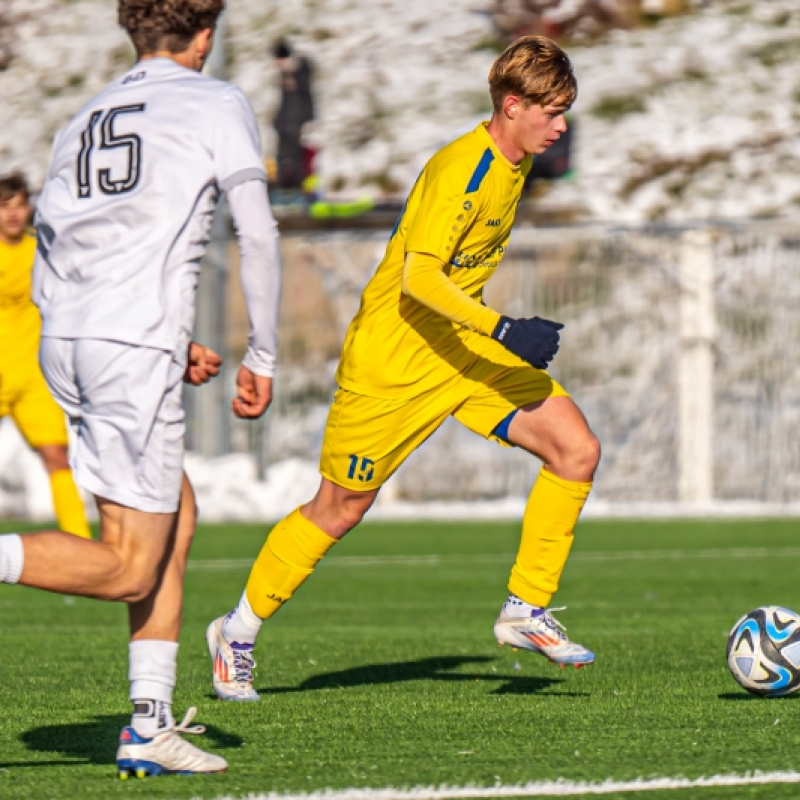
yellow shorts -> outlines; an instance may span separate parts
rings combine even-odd
[[[64,412],[60,408],[51,395],[41,371],[36,367],[20,372],[11,369],[6,372],[0,371],[0,418],[9,415],[30,447],[35,448],[47,445],[67,445],[68,439]]]
[[[357,491],[377,489],[397,470],[406,458],[440,427],[451,415],[475,433],[503,444],[508,443],[493,434],[498,425],[517,409],[553,396],[568,396],[567,392],[544,371],[528,366],[511,366],[480,358],[466,373],[453,376],[439,386],[413,399],[397,401],[371,397],[340,389],[336,392],[325,429],[320,464],[320,474],[335,484]]]

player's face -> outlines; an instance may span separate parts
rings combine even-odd
[[[0,238],[7,243],[15,243],[21,238],[27,226],[31,211],[31,207],[27,200],[21,195],[15,195],[4,200],[0,200]]]
[[[568,107],[557,103],[545,106],[521,103],[516,112],[514,130],[516,143],[520,150],[527,154],[534,155],[542,153],[556,141],[568,129],[565,117]]]

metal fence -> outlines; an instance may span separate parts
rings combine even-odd
[[[800,412],[800,324],[797,311],[800,298],[800,235],[787,223],[750,222],[734,225],[624,228],[607,226],[515,230],[506,258],[487,288],[487,303],[513,317],[537,314],[565,322],[562,345],[551,372],[577,400],[604,447],[595,487],[596,498],[616,502],[742,500],[792,502],[800,500],[800,459],[794,437]],[[228,372],[218,398],[199,404],[190,398],[189,447],[209,455],[233,450],[253,453],[260,469],[288,457],[317,460],[340,345],[348,322],[357,309],[360,292],[380,259],[389,231],[292,232],[282,237],[284,272],[280,352],[274,405],[264,420],[254,424],[229,420],[229,398],[246,328],[232,264],[220,289],[220,266],[206,272],[204,291],[217,299],[216,313],[201,302],[201,328],[215,330],[227,353]],[[406,463],[384,491],[407,500],[494,498],[527,494],[539,465],[530,455],[485,442],[451,420]]]

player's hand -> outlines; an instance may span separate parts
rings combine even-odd
[[[256,375],[243,364],[237,373],[236,384],[237,394],[232,402],[231,407],[235,416],[242,419],[256,419],[264,414],[272,400],[272,378]]]
[[[498,341],[511,352],[536,368],[544,369],[554,357],[558,350],[560,337],[558,331],[564,328],[563,324],[537,317],[525,319],[512,319],[502,315],[491,337]]]
[[[212,378],[219,374],[222,358],[211,349],[195,342],[189,344],[188,361],[183,380],[188,383],[196,386],[206,383]]]

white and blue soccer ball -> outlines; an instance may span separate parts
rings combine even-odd
[[[746,690],[757,695],[767,697],[778,697],[791,694],[800,690],[800,616],[792,610],[778,606],[766,606],[757,608],[741,617],[732,628],[727,640],[727,661],[732,676]]]

